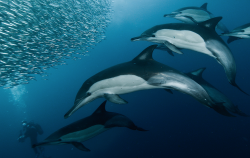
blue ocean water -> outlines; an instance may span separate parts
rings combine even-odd
[[[49,75],[47,80],[38,79],[27,84],[8,89],[0,89],[1,99],[0,121],[2,126],[0,133],[0,155],[5,158],[24,157],[22,158],[36,157],[28,139],[23,144],[17,141],[22,120],[34,121],[40,124],[45,133],[37,138],[40,142],[49,135],[63,126],[90,115],[105,99],[98,99],[81,108],[68,119],[63,119],[64,115],[73,105],[76,94],[84,81],[101,70],[117,64],[131,60],[143,50],[152,43],[140,41],[131,43],[130,38],[140,35],[144,31],[153,26],[166,23],[180,22],[171,18],[164,18],[163,15],[185,6],[200,6],[204,3],[208,2],[208,10],[216,16],[223,16],[223,22],[229,30],[249,22],[249,9],[250,1],[244,0],[239,1],[209,0],[205,1],[197,0],[184,1],[176,0],[114,0],[112,17],[111,22],[105,31],[106,39],[97,45],[89,52],[89,56],[84,57],[80,60],[67,60],[67,65],[59,66],[54,69],[47,70]],[[138,126],[148,130],[147,132],[133,131],[126,128],[115,128],[101,134],[83,143],[92,152],[82,152],[71,145],[45,146],[45,154],[53,157],[96,158],[104,157],[111,158],[162,158],[166,157],[219,158],[223,157],[232,158],[248,158],[250,154],[249,118],[238,116],[234,118],[223,116],[197,102],[194,98],[176,91],[172,95],[161,89],[155,90],[140,91],[122,95],[129,103],[125,105],[119,105],[107,102],[107,111],[120,113],[130,118]],[[155,50],[154,59],[183,72],[189,72],[203,67],[207,68],[203,74],[204,78],[227,96],[245,113],[250,114],[249,102],[250,98],[228,83],[226,76],[222,67],[212,58],[202,54],[188,50],[183,50],[184,54],[172,56],[163,51]],[[250,93],[249,74],[248,70],[250,66],[249,57],[249,38],[232,42],[229,46],[234,56],[237,66],[237,74],[236,81],[246,92]],[[221,37],[226,41],[226,37]]]

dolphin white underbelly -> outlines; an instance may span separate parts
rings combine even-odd
[[[112,94],[123,94],[141,90],[152,89],[159,88],[163,88],[160,86],[153,86],[147,83],[147,81],[140,77],[135,75],[122,75],[115,77],[99,81],[92,85],[90,89],[89,88],[89,92],[93,92],[95,91],[94,95],[105,94],[105,93]]]
[[[155,37],[151,37],[146,40],[148,40],[152,42],[160,43],[164,43],[164,41],[167,41],[177,47],[183,49],[188,49],[199,52],[203,53],[210,56],[214,58],[216,58],[212,53],[212,52],[207,49],[206,44],[203,38],[198,34],[194,32],[186,30],[181,30],[161,29],[162,30],[158,30],[155,34],[154,33]]]

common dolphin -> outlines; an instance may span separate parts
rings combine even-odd
[[[202,68],[188,73],[186,73],[187,75],[188,76],[201,85],[206,91],[209,95],[212,100],[216,102],[223,102],[223,104],[227,110],[233,113],[237,114],[241,116],[248,116],[248,115],[244,113],[240,110],[239,110],[237,105],[236,107],[228,97],[227,97],[221,92],[205,80],[203,79],[202,75],[204,71],[207,68]]]
[[[157,45],[152,45],[143,50],[140,54],[131,61],[113,66],[102,71],[96,74],[85,81],[80,89],[77,94],[75,99],[74,106],[65,114],[64,118],[68,118],[73,113],[81,107],[98,98],[103,97],[109,101],[118,104],[125,104],[128,102],[120,98],[119,94],[123,94],[137,91],[142,90],[161,88],[171,92],[170,88],[171,89],[179,91],[186,94],[190,95],[203,104],[208,107],[212,108],[218,112],[222,114],[227,116],[229,114],[226,110],[221,103],[215,104],[210,98],[206,91],[200,85],[190,78],[183,73],[168,66],[163,64],[156,61],[152,58],[152,54]]]
[[[164,17],[171,17],[177,19],[186,23],[195,24],[194,21],[195,20],[197,22],[202,22],[208,20],[215,17],[214,16],[211,12],[210,13],[207,9],[207,3],[205,3],[200,7],[187,7],[181,8],[169,14],[165,14]],[[221,22],[220,21],[217,25],[217,28],[224,32],[224,33],[228,33],[229,32],[226,26]]]
[[[222,33],[223,36],[230,36],[227,41],[227,43],[230,43],[236,40],[244,38],[250,38],[250,23],[246,23],[248,24],[243,25],[232,30],[231,32],[227,33]]]
[[[103,132],[108,130],[114,127],[126,127],[132,130],[145,131],[147,131],[141,128],[136,126],[130,119],[123,115],[118,113],[110,112],[106,112],[105,107],[106,101],[104,101],[95,111],[93,114],[87,117],[70,124],[60,129],[53,133],[43,141],[41,143],[35,144],[32,146],[33,148],[38,146],[47,145],[48,145],[71,144],[77,148],[78,149],[84,151],[91,151],[85,147],[81,142],[83,142],[92,138],[98,135]]]
[[[142,36],[132,38],[131,41],[148,41],[161,44],[164,43],[166,47],[167,47],[174,52],[182,54],[181,49],[188,49],[202,53],[210,56],[216,59],[218,63],[222,65],[225,71],[230,84],[238,88],[239,90],[248,95],[248,94],[241,90],[239,86],[235,83],[236,73],[236,66],[235,61],[230,49],[227,45],[220,37],[215,31],[215,27],[222,17],[216,17],[203,22],[197,23],[197,25],[182,23],[173,23],[167,24],[157,25],[147,30],[140,35]]]

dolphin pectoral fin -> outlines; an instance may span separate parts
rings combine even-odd
[[[167,49],[167,51],[171,56],[175,56],[174,55],[170,49]]]
[[[167,41],[166,42],[165,40],[164,45],[170,49],[172,51],[179,54],[183,54],[177,47]]]
[[[111,102],[117,104],[127,104],[128,102],[122,99],[119,95],[115,94],[111,94],[105,93],[104,95],[105,99],[106,99]]]
[[[166,91],[172,94],[174,93],[169,89],[163,89]]]
[[[68,143],[71,144],[78,149],[82,151],[87,151],[87,152],[91,151],[82,144],[83,143],[77,142],[72,142]]]
[[[227,41],[228,44],[236,40],[238,40],[242,38],[231,36],[230,35]]]
[[[217,103],[211,107],[211,108],[220,114],[225,116],[232,117],[236,117],[228,112],[223,104],[224,104],[224,102],[222,103]]]

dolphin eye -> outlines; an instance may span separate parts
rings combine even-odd
[[[88,91],[86,95],[89,96],[92,94],[89,92]]]

